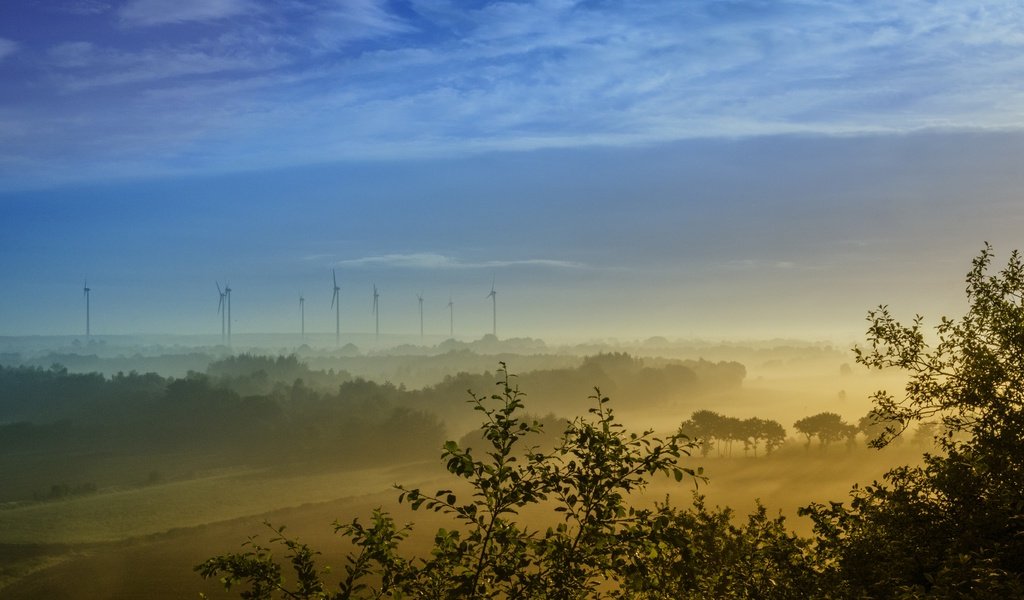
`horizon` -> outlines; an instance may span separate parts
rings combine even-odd
[[[30,351],[83,350],[165,349],[169,346],[203,351],[222,350],[232,354],[263,353],[284,355],[292,354],[305,348],[311,351],[328,353],[353,349],[364,355],[376,354],[389,355],[399,349],[437,350],[443,346],[455,344],[472,350],[474,346],[495,345],[503,352],[516,353],[516,345],[530,344],[530,351],[562,351],[593,346],[603,347],[612,352],[618,351],[633,352],[677,350],[696,350],[714,348],[776,349],[790,347],[831,348],[842,351],[856,344],[857,340],[788,337],[762,338],[695,338],[652,336],[641,338],[552,338],[522,337],[496,338],[488,332],[479,336],[450,336],[435,334],[392,333],[379,335],[379,341],[373,332],[342,332],[340,344],[334,344],[334,332],[307,332],[304,339],[299,332],[250,332],[234,334],[230,345],[217,334],[205,333],[176,333],[142,332],[122,334],[58,334],[0,335],[0,351],[26,352]]]

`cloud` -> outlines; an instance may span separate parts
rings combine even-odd
[[[738,259],[736,260],[731,260],[721,264],[721,268],[727,270],[764,270],[768,269],[787,270],[795,269],[801,267],[796,263],[791,261],[755,259]],[[812,268],[805,265],[803,268]]]
[[[97,50],[96,46],[92,42],[82,41],[64,42],[51,47],[47,54],[51,65],[61,68],[80,68],[94,64],[97,59],[96,54]]]
[[[1019,129],[1024,127],[1024,14],[1011,3],[982,0],[981,6],[926,1],[838,3],[828,0],[744,2],[638,0],[629,4],[559,0],[473,3],[476,8],[451,0],[417,0],[399,5],[381,0],[306,0],[256,5],[252,0],[131,0],[118,11],[124,25],[141,26],[180,23],[172,35],[129,43],[116,36],[84,37],[53,48],[48,66],[24,86],[27,92],[55,85],[69,103],[43,116],[28,102],[7,107],[45,133],[58,113],[80,116],[82,140],[139,139],[127,148],[112,142],[79,157],[88,173],[95,161],[152,161],[157,170],[203,156],[194,163],[211,172],[365,158],[400,158],[575,147],[639,145],[698,138],[799,134],[836,135],[945,129]],[[78,142],[65,130],[57,136],[11,150],[46,166],[46,147],[68,155]],[[78,95],[106,93],[108,102],[77,103]],[[138,153],[147,134],[155,151]]]
[[[568,261],[544,259],[508,260],[501,261],[497,260],[476,262],[464,261],[450,256],[433,253],[415,253],[411,254],[390,254],[335,261],[332,265],[339,268],[352,267],[357,268],[370,267],[416,269],[479,269],[513,267],[577,268],[585,268],[584,264]]]
[[[6,57],[18,51],[18,43],[4,38],[0,38],[0,60],[2,60]]]
[[[196,21],[210,21],[222,19],[253,11],[255,7],[246,0],[133,0],[122,7],[118,12],[122,23],[131,26],[148,26]]]
[[[65,42],[51,47],[47,53],[48,65],[58,68],[50,76],[50,80],[60,86],[62,93],[73,94],[98,88],[141,84],[148,85],[143,91],[143,97],[153,92],[167,91],[167,87],[154,87],[160,82],[170,80],[176,82],[171,89],[178,88],[198,90],[224,88],[224,84],[216,82],[197,85],[193,80],[213,74],[231,72],[224,80],[232,85],[244,80],[245,74],[270,70],[287,62],[280,54],[272,50],[252,50],[219,40],[185,47],[162,47],[137,50],[126,50],[98,45],[88,41]]]
[[[108,12],[112,7],[109,2],[98,0],[67,0],[46,7],[54,12],[85,16],[96,15]]]
[[[414,30],[409,24],[388,11],[385,0],[333,0],[326,5],[316,15],[317,26],[313,33],[313,37],[329,48],[350,43],[355,41],[399,34],[408,33]]]

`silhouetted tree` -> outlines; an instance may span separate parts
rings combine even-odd
[[[762,435],[765,445],[766,454],[770,455],[785,443],[786,437],[786,432],[782,425],[776,421],[772,420],[762,420]]]
[[[833,442],[855,435],[856,429],[843,421],[840,415],[830,412],[823,412],[818,414],[803,418],[794,423],[794,428],[807,437],[807,447],[809,447],[812,438],[817,436],[821,448],[826,448]]]
[[[715,446],[715,442],[723,436],[725,428],[724,424],[726,418],[715,412],[708,410],[700,410],[693,413],[689,419],[680,425],[678,432],[696,441],[699,445],[701,455],[706,457]]]
[[[902,400],[882,391],[873,397],[878,414],[891,415],[899,426],[884,434],[889,439],[913,423],[939,421],[943,429],[937,440],[939,452],[925,454],[923,466],[893,468],[881,482],[852,490],[849,506],[836,503],[808,507],[819,541],[819,552],[834,568],[842,583],[836,589],[849,597],[1024,598],[1024,334],[1024,265],[1015,251],[1001,273],[989,274],[992,250],[986,245],[967,275],[968,312],[959,319],[941,318],[932,336],[926,336],[920,315],[907,326],[895,320],[884,306],[869,313],[868,346],[856,349],[858,362],[870,368],[898,368],[910,375]]]

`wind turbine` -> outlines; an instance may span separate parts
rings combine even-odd
[[[231,345],[231,336],[232,338],[231,330],[232,326],[231,309],[231,290],[229,282],[226,282],[224,292],[226,300],[227,334],[227,344],[230,349]]]
[[[340,345],[340,295],[339,297],[340,288],[337,283],[336,275],[336,271],[332,268],[333,288],[332,302],[331,306],[336,309],[336,345]]]
[[[496,338],[496,297],[497,293],[494,287],[494,279],[492,275],[492,287],[489,294],[485,297],[492,299],[492,333]]]
[[[450,338],[453,338],[453,333],[454,329],[453,326],[454,320],[453,318],[454,304],[452,299],[450,295],[449,303],[446,305],[449,309],[450,315]]]
[[[90,326],[90,296],[91,288],[89,288],[87,284],[87,280],[84,280],[83,287],[83,294],[85,298],[86,304],[86,337],[89,338],[91,333]]]
[[[373,300],[372,311],[375,316],[375,332],[376,338],[379,342],[379,294],[378,289],[374,282],[373,287]]]
[[[219,285],[219,282],[215,282],[219,295],[218,314],[221,314],[222,327],[221,340],[223,345],[226,340],[226,322],[225,299],[227,295],[225,291],[223,291]]]
[[[305,340],[304,317],[304,304],[305,300],[303,295],[300,294],[299,302],[300,312],[300,320],[301,326],[300,330],[301,340],[303,341]]]
[[[420,329],[421,341],[424,336],[423,317],[423,303],[424,299],[421,293],[417,295],[418,303],[419,307]]]

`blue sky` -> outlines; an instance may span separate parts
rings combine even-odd
[[[956,311],[968,262],[987,239],[1002,253],[1019,245],[1024,217],[1019,163],[1024,143],[1024,8],[1015,2],[727,2],[538,0],[534,2],[325,0],[67,0],[60,3],[13,0],[0,8],[0,335],[75,332],[82,328],[81,280],[90,278],[96,332],[219,331],[214,280],[232,279],[238,332],[294,330],[299,292],[307,296],[307,329],[330,331],[330,268],[339,269],[347,329],[369,331],[370,285],[381,286],[385,332],[417,331],[415,295],[424,292],[431,330],[447,329],[447,296],[455,297],[464,336],[489,330],[491,278],[499,289],[499,334],[556,337],[847,335],[859,331],[865,309],[881,302],[904,303],[908,311]]]

